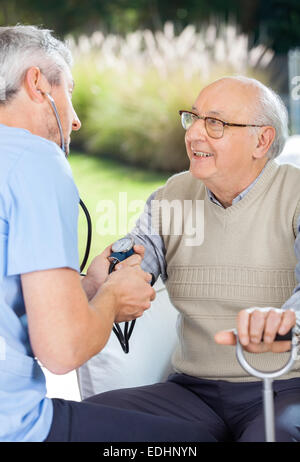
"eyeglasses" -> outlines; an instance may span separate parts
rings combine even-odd
[[[204,120],[206,131],[208,135],[212,138],[218,139],[222,137],[224,133],[224,126],[247,127],[261,127],[265,125],[242,124],[232,123],[225,122],[221,120],[216,118],[210,117],[199,116],[193,112],[180,110],[179,113],[181,117],[181,122],[184,129],[187,130],[194,124],[194,122],[200,119]]]

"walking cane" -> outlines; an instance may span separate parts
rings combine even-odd
[[[244,357],[243,348],[240,343],[236,329],[232,330],[236,336],[237,343],[236,344],[236,353],[237,359],[242,368],[248,373],[253,376],[263,380],[263,401],[264,411],[265,437],[267,442],[275,442],[275,428],[274,407],[273,384],[273,380],[286,373],[291,369],[297,354],[297,339],[294,333],[294,329],[284,336],[277,335],[274,341],[287,340],[292,340],[292,345],[289,360],[282,368],[272,372],[264,372],[256,369],[249,364]]]

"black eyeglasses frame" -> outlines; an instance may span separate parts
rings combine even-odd
[[[204,120],[205,126],[207,133],[208,133],[206,126],[206,120],[208,119],[212,119],[222,123],[223,127],[223,131],[221,136],[214,139],[222,138],[221,137],[223,136],[224,132],[224,126],[243,127],[264,127],[265,125],[248,124],[244,124],[234,123],[224,122],[223,120],[210,116],[200,116],[191,111],[184,110],[180,110],[179,113],[180,117],[183,113],[186,113],[191,114],[200,120]],[[207,134],[210,136],[212,135]]]

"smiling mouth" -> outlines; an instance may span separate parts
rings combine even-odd
[[[213,157],[213,154],[199,151],[197,152],[193,151],[193,155],[198,158],[204,158]]]

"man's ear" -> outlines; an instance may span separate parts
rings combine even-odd
[[[272,144],[275,138],[276,132],[275,128],[271,126],[266,126],[264,127],[263,127],[259,130],[257,144],[254,152],[253,155],[255,158],[260,158],[264,157],[267,152]]]
[[[49,83],[38,67],[33,66],[29,68],[26,72],[24,80],[24,86],[26,91],[28,95],[31,100],[37,103],[43,103],[45,98],[44,96],[44,92],[50,92],[50,87]]]

